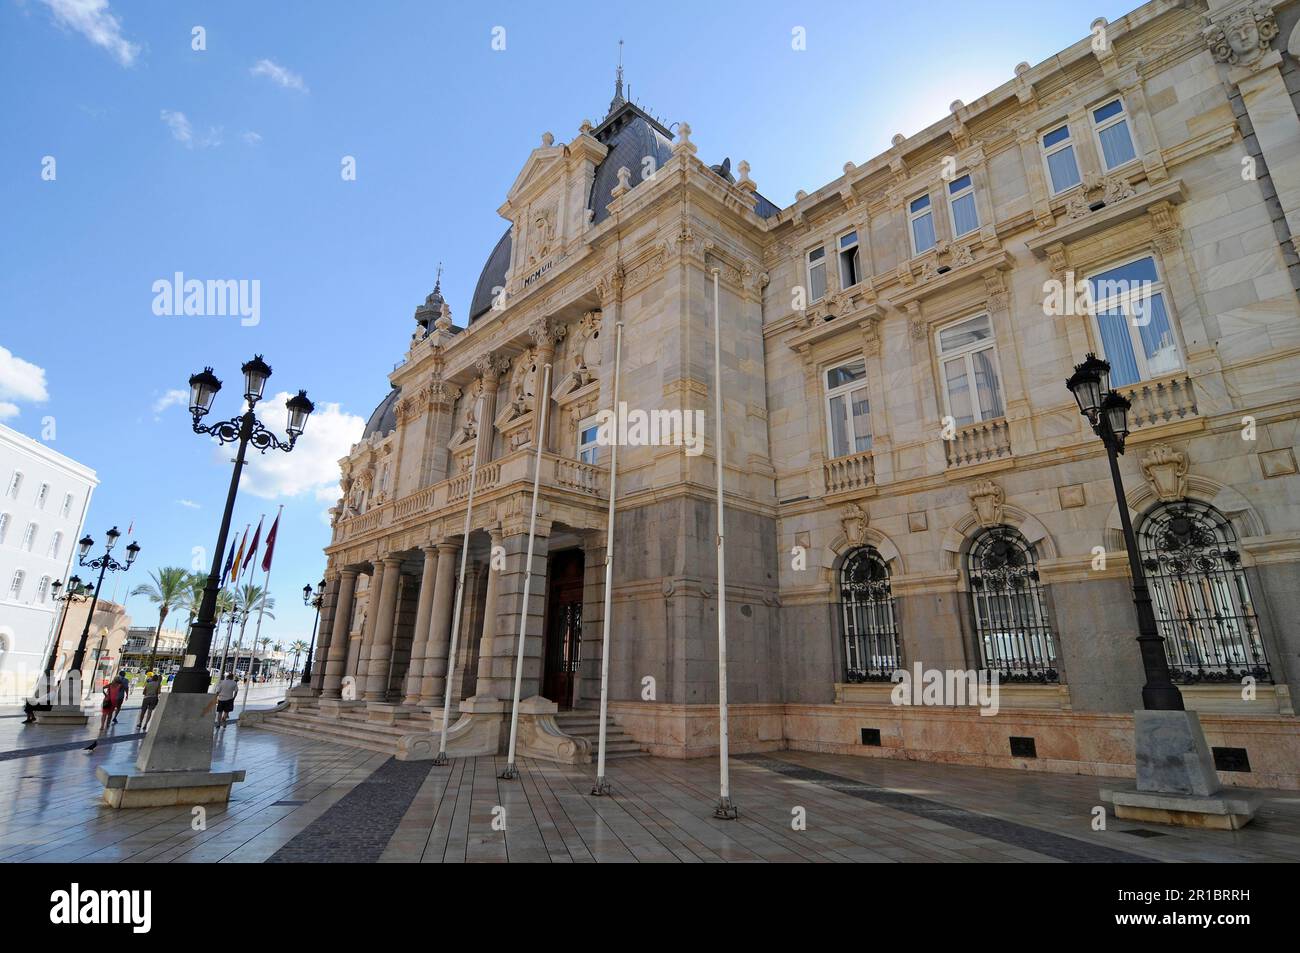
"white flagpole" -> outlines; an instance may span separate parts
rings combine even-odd
[[[479,450],[482,440],[476,430],[474,451],[471,464],[467,505],[462,540],[462,550],[450,637],[448,661],[444,684],[444,700],[439,751],[433,763],[437,766],[449,764],[446,746],[450,715],[450,700],[458,643],[458,635],[460,626],[471,529],[472,510],[476,486],[476,478]],[[482,418],[483,396],[481,391],[476,406],[476,417],[478,428],[488,425]]]
[[[522,599],[520,610],[520,623],[516,658],[511,723],[506,770],[498,777],[507,780],[515,779],[518,774],[515,764],[515,757],[522,674],[532,563],[535,539],[535,527],[537,515],[542,447],[545,443],[547,414],[545,402],[549,402],[549,383],[552,366],[548,362],[544,367],[543,386],[535,401],[535,411],[542,414],[538,430],[529,532]]]
[[[256,654],[263,614],[265,609],[266,599],[269,594],[269,583],[270,567],[265,572],[262,598],[259,601],[259,611],[253,644],[253,650],[250,656],[250,668],[249,679],[245,682],[244,695],[240,710],[241,714],[246,709],[250,688],[252,672],[252,664]],[[276,519],[272,525],[277,525],[283,509],[282,503],[278,508]],[[265,659],[263,659],[263,668],[265,665]]]
[[[713,281],[714,343],[715,441],[717,500],[717,550],[718,604],[719,713],[720,799],[713,816],[722,819],[736,819],[738,812],[730,797],[729,774],[729,741],[727,683],[726,622],[725,551],[723,485],[724,478],[723,407],[722,390],[720,317],[718,284],[720,270],[714,266],[712,270]]]
[[[597,797],[611,793],[611,787],[605,776],[606,758],[606,728],[608,693],[608,684],[612,607],[612,577],[615,531],[615,513],[618,436],[617,427],[619,403],[621,365],[621,344],[623,325],[621,319],[616,325],[616,335],[613,389],[613,409],[615,425],[614,438],[611,443],[609,497],[606,540],[600,699],[597,770],[596,781],[591,793]]]

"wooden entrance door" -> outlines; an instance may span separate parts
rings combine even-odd
[[[584,561],[582,549],[571,549],[552,554],[548,560],[547,611],[545,616],[542,695],[564,709],[572,707],[577,676],[581,658],[581,638]]]

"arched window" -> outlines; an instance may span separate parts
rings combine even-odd
[[[847,556],[840,570],[840,592],[846,678],[847,682],[889,681],[893,672],[901,667],[901,659],[895,609],[889,578],[889,572],[884,560],[874,547],[865,546],[854,550]]]
[[[47,599],[51,584],[51,578],[47,575],[40,578],[36,595],[36,602],[43,605]]]
[[[48,557],[54,559],[58,559],[63,533],[57,530],[52,536],[48,552]]]
[[[1249,587],[1237,547],[1236,535],[1227,519],[1213,507],[1197,501],[1185,500],[1159,505],[1145,516],[1137,534],[1142,562],[1148,578],[1158,629],[1163,639],[1173,679],[1181,681],[1238,681],[1247,674],[1259,680],[1271,680],[1271,673]]]
[[[1040,584],[1035,549],[1018,531],[1008,526],[994,526],[981,533],[973,542],[967,555],[966,566],[974,626],[984,669],[998,672],[1001,681],[1057,682],[1059,675],[1056,666],[1054,641]]]

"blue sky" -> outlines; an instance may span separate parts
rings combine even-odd
[[[239,495],[237,525],[285,507],[272,586],[282,608],[264,632],[285,642],[309,635],[313,615],[301,605],[301,586],[321,578],[328,530],[322,515],[337,495],[335,466],[388,388],[386,376],[409,342],[413,309],[431,289],[439,260],[454,321],[462,323],[481,266],[506,225],[494,212],[543,131],[571,140],[584,117],[598,122],[609,104],[620,37],[632,97],[667,122],[689,120],[701,160],[748,159],[760,190],[780,206],[885,149],[894,132],[913,133],[945,115],[952,99],[971,101],[1007,79],[1020,60],[1036,63],[1086,35],[1094,16],[1120,17],[1127,6],[1062,2],[737,4],[309,2],[136,2],[97,0],[0,0],[0,407],[0,421],[37,438],[47,415],[56,421],[52,447],[96,469],[101,480],[87,523],[92,535],[133,522],[143,552],[132,583],[159,565],[190,565],[195,547],[212,547],[229,477],[229,456],[191,432],[187,411],[171,394],[206,363],[226,382],[212,416],[238,413],[239,365],[257,351],[275,368],[267,393],[306,388],[319,408],[298,451],[255,463]],[[152,285],[179,272],[190,278],[259,280],[260,323],[245,327],[236,316],[155,316]],[[273,402],[265,422],[283,434],[284,409]],[[144,599],[128,604],[139,624],[153,615]],[[344,155],[356,159],[355,182],[339,175]],[[806,50],[792,50],[793,28],[806,30]],[[206,50],[192,49],[193,27],[204,27]],[[46,156],[54,158],[55,179],[41,178]],[[492,49],[497,27],[504,28],[505,50]]]

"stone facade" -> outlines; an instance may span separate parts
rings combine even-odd
[[[511,225],[485,269],[465,328],[455,327],[438,288],[416,311],[417,330],[363,439],[342,463],[314,683],[322,698],[439,709],[446,690],[470,712],[511,698],[517,632],[526,631],[522,695],[588,708],[599,696],[610,449],[583,442],[594,414],[612,408],[616,329],[623,327],[619,400],[644,411],[704,412],[703,453],[675,444],[618,446],[610,705],[623,727],[652,752],[680,757],[716,753],[718,696],[713,337],[714,279],[720,304],[732,751],[790,747],[1108,774],[1132,774],[1132,718],[1142,683],[1124,540],[1105,454],[1063,384],[1088,351],[1107,355],[1133,410],[1121,475],[1138,535],[1181,513],[1212,527],[1227,558],[1211,577],[1157,579],[1171,627],[1193,645],[1231,648],[1181,686],[1215,747],[1246,748],[1253,770],[1224,773],[1224,783],[1297,785],[1300,757],[1290,686],[1300,677],[1300,487],[1295,452],[1300,371],[1300,131],[1296,28],[1300,5],[1210,1],[1208,7],[1156,0],[1082,40],[912,136],[781,209],[759,194],[747,163],[705,165],[682,122],[676,134],[617,94],[605,119],[563,144],[544,134],[498,209]],[[863,674],[878,662],[886,668],[999,669],[1007,676],[997,717],[958,707],[897,707],[889,683]],[[844,567],[853,553],[871,553],[879,618],[866,657],[850,637]],[[1118,268],[1146,275],[1139,300],[1078,311],[1071,290]],[[454,679],[446,685],[466,508],[474,494]],[[1023,567],[1013,610],[989,596],[996,571]],[[532,479],[540,458],[539,512],[526,605],[524,599]],[[1036,754],[1011,753],[1010,738],[1033,738]],[[1178,602],[1214,590],[1200,615]]]

